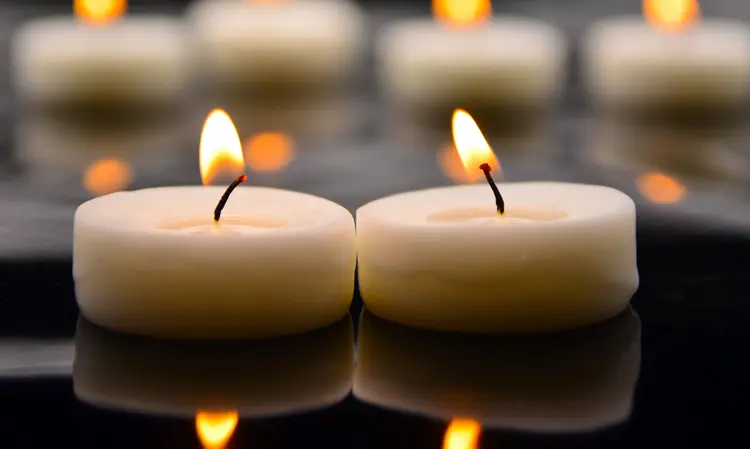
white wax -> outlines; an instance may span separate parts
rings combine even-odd
[[[73,385],[76,396],[83,401],[101,407],[140,413],[174,416],[192,416],[199,410],[235,410],[242,417],[281,415],[319,408],[339,402],[351,392],[353,364],[353,334],[351,318],[347,317],[331,326],[302,335],[261,341],[227,342],[190,342],[158,341],[112,333],[83,320],[79,322],[75,339],[75,358],[73,370]]]
[[[750,26],[740,21],[709,19],[681,32],[670,33],[654,29],[639,16],[605,20],[593,26],[584,38],[583,47],[584,70],[589,93],[595,101],[605,106],[618,107],[626,106],[736,107],[746,103],[750,94]]]
[[[392,324],[364,312],[360,323],[358,341],[358,359],[354,376],[353,395],[360,400],[384,407],[445,420],[461,417],[476,419],[484,427],[540,432],[576,432],[598,429],[626,421],[630,415],[641,361],[640,339],[641,324],[636,314],[630,310],[612,320],[586,329],[547,336],[513,337],[468,337],[462,335],[428,332]]]
[[[399,22],[385,29],[378,43],[378,54],[382,68],[381,78],[385,87],[398,101],[423,106],[449,104],[453,107],[476,103],[484,105],[515,105],[537,107],[552,100],[560,92],[563,75],[566,46],[564,37],[558,30],[543,22],[520,18],[495,18],[489,23],[466,29],[451,29],[429,19]]]
[[[24,25],[15,36],[12,45],[14,75],[16,86],[23,99],[41,104],[74,103],[147,103],[172,102],[180,97],[189,78],[186,41],[182,24],[173,18],[154,16],[143,17],[131,16],[109,24],[97,26],[79,22],[70,17],[47,18],[34,21]]]
[[[364,35],[364,18],[358,6],[345,0],[255,2],[250,0],[205,0],[196,4],[189,13],[188,18],[192,28],[198,51],[197,67],[216,83],[224,87],[257,88],[289,84],[310,86],[335,85],[347,77],[358,62]]]
[[[238,187],[231,196],[218,225],[213,223],[213,211],[225,188],[218,187],[167,187],[115,193],[90,200],[79,207],[75,214],[73,268],[77,300],[83,315],[95,323],[120,332],[171,338],[220,338],[265,337],[302,332],[330,324],[347,314],[352,299],[354,266],[356,258],[354,223],[350,212],[333,202],[307,194],[267,188]]]
[[[498,216],[490,188],[486,184],[438,188],[399,194],[377,200],[359,208],[356,215],[357,223],[359,289],[366,306],[375,315],[403,324],[446,331],[527,333],[556,331],[586,325],[613,317],[625,308],[638,285],[635,237],[635,205],[627,195],[607,187],[576,184],[539,182],[498,184],[507,206],[505,216]]]

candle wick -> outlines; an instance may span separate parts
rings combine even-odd
[[[499,191],[495,182],[490,173],[492,169],[488,163],[483,163],[479,167],[484,173],[488,183],[494,194],[498,213],[501,215],[503,215],[505,211],[505,205],[504,200]]]
[[[226,204],[231,194],[236,187],[247,179],[247,175],[243,174],[232,182],[222,196],[217,205],[214,212],[214,222],[218,224],[219,220],[220,220],[222,211]]]

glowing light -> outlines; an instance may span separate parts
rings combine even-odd
[[[220,449],[224,447],[231,438],[238,423],[238,413],[235,411],[220,411],[218,412],[200,411],[196,414],[195,421],[197,434],[202,444],[205,449]]]
[[[119,159],[101,159],[92,163],[84,172],[82,182],[85,189],[93,195],[102,195],[111,193],[122,190],[128,187],[132,179],[130,166],[126,162]]]
[[[651,172],[642,174],[637,180],[637,187],[641,194],[647,199],[652,202],[660,204],[665,204],[676,203],[680,201],[685,197],[687,190],[685,186],[675,179],[664,174]]]
[[[468,112],[458,109],[453,113],[452,128],[454,144],[468,178],[474,180],[480,179],[483,175],[480,169],[480,165],[486,163],[490,165],[493,171],[499,176],[502,172],[499,162],[475,121]]]
[[[453,419],[449,425],[444,437],[443,449],[477,449],[479,436],[481,431],[481,426],[477,421],[470,419]]]
[[[271,172],[279,170],[290,164],[294,158],[296,151],[294,141],[288,136],[282,133],[274,132],[264,132],[252,136],[245,142],[244,149],[245,159],[249,169],[261,172]]]
[[[91,24],[104,24],[115,20],[124,14],[127,8],[127,0],[74,0],[74,12],[77,18]]]
[[[200,168],[203,185],[209,185],[221,174],[234,179],[244,171],[244,162],[241,142],[236,129],[230,117],[222,109],[215,109],[208,116],[204,125],[200,141]]]
[[[491,0],[433,0],[432,4],[433,14],[436,19],[448,25],[458,27],[466,27],[476,25],[485,21],[489,18],[492,12]]]
[[[654,27],[670,31],[678,31],[688,27],[699,20],[700,12],[700,7],[697,0],[643,0],[643,13],[645,17]]]

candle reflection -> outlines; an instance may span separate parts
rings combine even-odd
[[[465,416],[485,427],[544,432],[576,432],[596,430],[624,422],[630,416],[634,391],[640,367],[640,320],[631,309],[610,321],[581,330],[544,336],[500,337],[453,335],[411,329],[384,321],[366,312],[361,317],[358,345],[359,357],[354,379],[353,393],[360,400],[383,407],[449,420]]]
[[[324,329],[297,336],[261,341],[233,341],[211,342],[170,341],[120,335],[100,328],[82,318],[79,322],[75,339],[76,351],[73,374],[74,390],[79,400],[99,407],[151,414],[195,418],[198,431],[207,447],[219,442],[221,434],[230,435],[234,413],[239,417],[270,417],[323,408],[339,402],[350,393],[353,362],[353,333],[351,319],[348,317]]]

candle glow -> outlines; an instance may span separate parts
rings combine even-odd
[[[128,186],[132,179],[132,174],[130,166],[126,161],[116,158],[109,158],[96,160],[92,164],[88,166],[84,173],[82,182],[87,191],[97,196],[111,193],[122,190]]]
[[[208,115],[203,128],[200,141],[200,155],[199,159],[201,176],[204,185],[211,185],[220,173],[233,177],[238,177],[244,170],[244,161],[241,141],[231,118],[222,109],[215,109]]]
[[[643,12],[644,16],[653,27],[672,32],[682,31],[698,21],[700,14],[700,8],[697,0],[643,0]]]
[[[645,198],[654,203],[661,204],[672,204],[680,202],[685,196],[687,191],[686,187],[677,180],[663,173],[649,172],[639,176],[636,183],[639,191]]]
[[[460,28],[471,27],[486,21],[492,14],[491,0],[433,0],[432,4],[433,14],[436,19],[448,25]]]
[[[262,172],[275,172],[287,166],[293,161],[295,154],[295,144],[293,139],[289,136],[283,133],[277,132],[263,132],[254,135],[247,139],[244,146],[245,158],[248,168],[255,171]]]
[[[99,25],[105,24],[114,21],[125,13],[127,8],[127,0],[74,0],[74,12],[76,17],[81,20],[90,24]]]
[[[238,413],[235,411],[199,411],[196,415],[195,419],[196,431],[204,449],[220,449],[226,446],[226,444],[231,438],[238,423]]]
[[[476,420],[470,419],[453,419],[449,425],[444,437],[443,449],[478,449],[478,440],[481,430],[481,426]]]
[[[483,177],[479,167],[483,164],[489,164],[493,171],[502,172],[500,164],[496,156],[487,142],[480,129],[469,113],[462,109],[458,109],[453,113],[452,126],[452,131],[454,144],[466,172],[471,179],[479,180]]]

